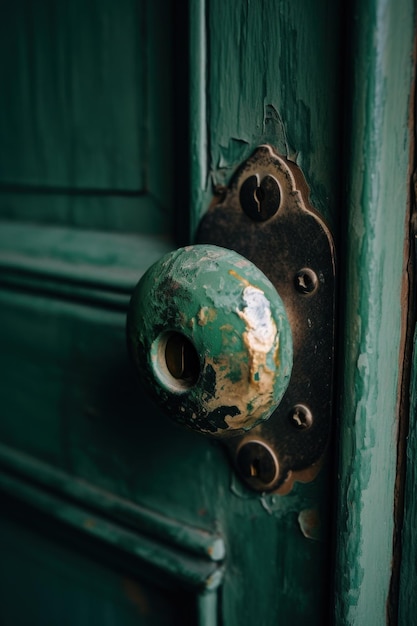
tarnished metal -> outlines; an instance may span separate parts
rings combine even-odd
[[[289,418],[294,428],[301,430],[302,429],[311,428],[313,421],[313,416],[310,409],[306,406],[301,404],[296,404],[290,412]]]
[[[274,485],[279,475],[279,464],[276,455],[269,445],[264,442],[248,437],[241,442],[236,451],[236,465],[241,476],[243,476],[247,484],[253,489],[261,491],[267,490],[270,486]]]
[[[197,237],[198,242],[214,244],[237,251],[261,269],[274,285],[283,301],[292,330],[294,349],[294,360],[290,384],[280,404],[268,421],[254,428],[244,439],[246,445],[251,440],[271,451],[277,460],[278,470],[274,479],[264,484],[260,481],[255,481],[242,470],[242,437],[238,436],[226,442],[242,478],[250,487],[260,491],[288,492],[295,480],[310,481],[316,474],[328,443],[332,418],[332,389],[334,346],[335,296],[335,258],[332,237],[323,220],[309,204],[307,185],[300,169],[292,162],[278,156],[270,146],[260,146],[248,160],[240,166],[224,193],[216,199],[201,222]],[[263,196],[272,179],[279,186],[279,194],[274,191],[271,201]],[[254,211],[260,202],[267,209],[268,217],[260,219]],[[279,205],[274,215],[271,207]],[[260,196],[255,195],[258,188],[262,190]],[[267,179],[268,185],[260,186]]]
[[[128,346],[143,386],[154,398],[163,412],[178,423],[207,436],[228,438],[238,433],[243,434],[261,421],[267,420],[282,398],[289,383],[292,364],[292,335],[282,299],[266,276],[251,262],[234,251],[209,244],[189,246],[169,253],[148,269],[133,292],[127,319]]]
[[[261,177],[257,173],[246,178],[242,184],[240,190],[240,203],[242,208],[249,217],[256,221],[265,221],[271,218],[278,210],[280,205],[281,195],[279,185],[276,179],[269,175]]]
[[[314,293],[318,286],[318,278],[315,272],[309,268],[304,268],[296,273],[294,282],[296,290],[300,293],[306,295]]]

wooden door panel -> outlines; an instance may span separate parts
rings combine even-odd
[[[28,0],[20,0],[4,7],[0,28],[0,81],[3,97],[0,113],[0,217],[111,230],[161,232],[171,225],[171,219],[163,220],[164,212],[171,215],[173,204],[172,147],[174,130],[173,107],[174,38],[172,1],[164,0],[154,2],[131,0],[98,2],[44,1],[41,5]],[[157,212],[162,212],[161,219],[156,219]]]
[[[345,342],[340,523],[337,620],[371,624],[374,614],[383,621],[392,549],[392,524],[380,522],[393,503],[395,394],[400,335],[399,301],[408,140],[405,130],[411,62],[411,0],[399,4],[368,0],[352,33],[357,11],[331,1],[190,2],[180,9],[167,0],[43,3],[19,0],[5,14],[0,29],[0,83],[4,97],[0,112],[0,489],[4,506],[1,519],[0,614],[6,624],[42,623],[45,607],[51,622],[118,624],[282,625],[324,624],[331,610],[331,514],[334,507],[332,448],[315,482],[297,485],[286,497],[249,492],[240,482],[221,446],[175,427],[143,396],[128,359],[125,343],[125,319],[130,293],[144,270],[173,245],[174,223],[187,241],[204,210],[238,164],[265,141],[300,165],[310,186],[312,203],[327,219],[336,236],[344,273],[341,288],[347,311]],[[22,579],[27,603],[18,603],[15,590]],[[395,147],[380,159],[379,146],[391,144]],[[352,135],[351,152],[346,157],[345,134]],[[344,49],[353,32],[358,48]],[[390,482],[379,497],[383,472]],[[389,359],[379,357],[389,343]],[[389,397],[376,394],[379,383]],[[362,501],[367,489],[374,499]],[[351,81],[342,86],[343,71]]]
[[[139,123],[146,111],[146,64],[145,15],[134,1],[127,0],[116,8],[113,3],[44,2],[36,8],[33,3],[20,1],[9,6],[2,24],[0,55],[6,61],[1,64],[0,80],[7,96],[2,107],[0,132],[2,148],[0,154],[1,181],[5,183],[70,188],[100,189],[104,188],[137,190],[143,188],[143,157],[145,146],[144,125]]]
[[[2,494],[14,494],[32,510],[25,518],[31,526],[36,514],[46,516],[53,530],[63,525],[72,532],[57,539],[59,546],[43,544],[46,553],[66,555],[72,533],[82,535],[89,546],[98,541],[109,550],[116,549],[121,537],[129,536],[131,553],[124,553],[122,566],[131,560],[191,588],[200,624],[300,624],[308,617],[312,623],[322,624],[327,613],[328,565],[328,476],[324,470],[313,485],[298,485],[288,497],[251,493],[242,486],[220,445],[173,427],[142,395],[126,354],[124,328],[129,292],[145,268],[171,244],[148,234],[165,232],[172,222],[163,216],[173,192],[170,180],[175,164],[181,176],[177,205],[195,221],[208,204],[215,184],[224,182],[237,164],[259,143],[267,140],[283,152],[287,132],[293,159],[298,145],[308,180],[314,182],[315,199],[328,217],[333,214],[325,195],[335,196],[336,181],[325,165],[335,161],[321,152],[317,173],[314,141],[324,134],[327,144],[335,145],[336,96],[330,93],[308,127],[308,108],[315,110],[317,93],[327,94],[326,86],[333,84],[337,64],[329,53],[338,44],[332,21],[336,19],[333,3],[322,2],[319,15],[331,12],[321,54],[326,61],[327,73],[320,70],[320,62],[303,68],[305,53],[314,42],[315,25],[307,19],[298,28],[298,12],[272,1],[246,15],[246,3],[239,2],[232,8],[215,3],[190,3],[190,26],[181,25],[189,41],[189,82],[180,104],[189,114],[190,131],[176,136],[175,153],[192,152],[182,168],[175,163],[166,129],[169,101],[164,95],[166,72],[159,72],[157,54],[151,55],[153,104],[147,105],[150,118],[133,120],[140,126],[131,131],[129,117],[122,132],[138,137],[144,122],[150,135],[146,159],[138,147],[126,175],[117,168],[107,176],[112,150],[100,154],[97,169],[83,157],[74,164],[67,143],[56,163],[35,158],[49,151],[33,139],[20,169],[16,154],[11,161],[0,190],[1,244],[1,302],[3,323],[0,329],[3,415],[0,424]],[[286,65],[284,41],[292,41],[288,59],[294,59],[294,74],[314,75],[317,85],[309,101],[302,77],[294,85]],[[201,551],[201,532],[210,542],[222,539],[227,557]],[[92,122],[92,138],[100,149],[102,117]],[[160,514],[164,530],[157,534],[148,520]],[[163,2],[153,7],[154,25],[165,15]],[[43,109],[29,131],[43,137],[37,124],[45,123]],[[131,228],[144,236],[110,235],[111,231]],[[33,540],[19,528],[9,542],[25,535],[25,553]],[[285,110],[291,106],[304,114],[287,120]],[[23,556],[22,568],[28,567],[28,586],[37,585]],[[46,81],[53,69],[48,58],[43,69]],[[291,84],[295,91],[278,93],[280,84]],[[16,153],[23,151],[23,134],[17,135]],[[129,159],[130,136],[120,159]],[[220,587],[208,594],[202,592],[214,581]],[[146,164],[145,180],[133,172]],[[4,119],[15,116],[10,107],[4,111]],[[56,141],[65,141],[65,125]],[[95,115],[87,101],[88,119]],[[176,93],[177,84],[169,82],[169,88]],[[114,532],[105,536],[109,524]]]
[[[0,522],[0,542],[2,557],[0,568],[1,597],[0,620],[3,626],[23,626],[29,623],[38,626],[59,624],[87,626],[113,624],[124,626],[171,626],[197,623],[197,601],[190,591],[182,590],[174,580],[175,586],[161,586],[161,580],[151,582],[150,577],[142,574],[139,566],[132,568],[122,562],[103,544],[92,545],[91,537],[88,544],[77,536],[61,530],[60,535],[55,529],[51,531],[50,520],[34,516],[30,509],[25,511],[14,508],[14,516],[9,519],[3,516]],[[30,527],[25,523],[24,515],[30,513]]]
[[[317,508],[319,491],[325,492],[319,480],[313,489],[299,486],[289,498],[251,494],[238,481],[223,450],[216,444],[175,427],[142,396],[125,348],[125,316],[130,281],[143,260],[144,247],[137,238],[131,241],[130,255],[122,245],[117,256],[117,240],[129,245],[129,237],[112,238],[113,244],[94,246],[95,234],[73,234],[72,245],[69,230],[39,228],[42,245],[37,255],[33,225],[9,226],[15,234],[12,246],[17,251],[21,242],[22,254],[14,256],[6,250],[3,256],[1,302],[2,317],[1,334],[2,405],[0,462],[4,476],[1,488],[3,493],[16,494],[35,510],[49,511],[49,518],[56,524],[63,522],[94,538],[91,528],[85,528],[79,509],[98,519],[94,527],[102,541],[102,521],[110,521],[122,529],[132,528],[138,556],[152,534],[153,556],[166,547],[179,553],[178,563],[191,551],[188,543],[180,542],[179,549],[171,531],[154,536],[135,507],[144,507],[145,516],[160,514],[182,528],[176,535],[184,535],[184,525],[191,527],[192,536],[204,532],[221,537],[226,544],[228,566],[222,586],[222,611],[232,619],[244,596],[244,611],[251,615],[291,614],[295,625],[307,609],[320,614],[324,605],[321,578],[325,575],[326,549],[322,542],[307,538],[318,534],[303,522]],[[198,578],[199,590],[223,566],[206,553],[203,560],[205,579]],[[253,568],[264,562],[280,562],[280,576],[252,576]],[[201,544],[197,541],[198,556],[185,569],[191,579],[201,560]],[[45,495],[52,491],[59,504],[45,504]],[[84,237],[93,244],[74,252]],[[184,576],[184,565],[170,576]],[[23,235],[27,227],[33,233],[28,242]],[[286,584],[296,575],[299,585]],[[155,556],[148,559],[148,567],[155,566]],[[302,586],[304,603],[297,602]],[[266,598],[260,609],[258,597]],[[40,252],[49,251],[46,259]]]

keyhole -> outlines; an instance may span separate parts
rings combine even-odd
[[[195,348],[191,341],[186,337],[180,333],[176,332],[170,332],[166,338],[165,349],[165,355],[164,353],[166,367],[169,373],[182,388],[187,388],[193,386],[198,380],[200,373],[200,362],[199,357]]]
[[[281,204],[281,194],[278,182],[274,176],[267,174],[263,177],[258,173],[248,176],[242,183],[239,196],[242,209],[250,218],[256,221],[266,221],[276,214]]]

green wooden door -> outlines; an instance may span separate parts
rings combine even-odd
[[[337,624],[385,624],[387,601],[396,624],[397,598],[391,564],[401,526],[401,503],[394,512],[398,419],[407,326],[400,307],[411,287],[402,280],[408,231],[411,135],[407,128],[411,107],[415,13],[412,0],[370,0],[356,5],[328,0],[203,1],[184,3],[139,0],[71,2],[22,0],[2,5],[0,48],[0,409],[0,625],[63,625],[198,624],[207,626],[324,624],[334,615]],[[299,163],[310,186],[312,204],[325,216],[336,238],[340,271],[339,369],[338,376],[339,424],[324,467],[313,484],[298,484],[288,496],[254,494],[241,485],[220,445],[175,427],[141,393],[125,347],[125,319],[130,293],[143,271],[164,252],[190,239],[217,186],[225,184],[236,166],[263,142]],[[340,462],[337,470],[336,440],[340,440]]]

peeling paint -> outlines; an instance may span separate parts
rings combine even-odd
[[[203,326],[207,324],[209,322],[213,322],[216,318],[217,317],[217,313],[215,309],[210,307],[204,306],[199,310],[198,315],[198,323]]]
[[[231,163],[238,162],[244,159],[247,153],[250,148],[248,141],[240,138],[235,137],[231,137],[227,146],[220,146],[219,151],[220,153],[217,166],[219,169],[223,169],[229,167]]]
[[[397,547],[393,541],[395,531],[393,510],[396,492],[396,463],[399,378],[403,356],[401,289],[406,269],[403,263],[404,237],[408,238],[407,204],[410,139],[408,120],[410,108],[410,87],[415,73],[411,53],[415,39],[415,2],[377,2],[362,3],[352,29],[353,53],[348,71],[355,78],[351,123],[348,130],[352,138],[349,159],[348,193],[346,200],[349,227],[345,253],[345,350],[341,394],[341,405],[339,503],[337,522],[338,536],[335,573],[336,623],[367,624],[397,623],[408,624],[414,621],[414,612],[403,619],[396,614],[387,618],[387,601],[390,591],[393,553]]]
[[[268,417],[280,400],[287,387],[292,367],[292,335],[282,301],[273,286],[263,273],[246,259],[234,252],[210,245],[199,245],[180,249],[166,256],[146,273],[135,290],[128,318],[128,331],[131,338],[132,354],[145,385],[166,412],[178,422],[198,431],[220,436],[229,436],[229,431],[246,430]],[[175,332],[185,345],[191,344],[196,356],[190,363],[186,379],[176,378],[168,371],[165,356],[166,337]]]
[[[247,329],[246,333],[247,339],[247,344],[254,350],[265,354],[271,350],[276,342],[277,328],[272,318],[270,309],[270,305],[262,290],[256,287],[248,286],[243,293],[243,299],[246,305],[243,311],[238,311],[238,315],[245,321]]]
[[[263,142],[276,145],[277,151],[281,154],[286,155],[288,158],[290,156],[289,151],[288,140],[287,140],[285,127],[282,118],[277,109],[273,104],[270,103],[265,105],[264,109],[263,130]]]
[[[234,269],[230,269],[229,272],[230,275],[238,279],[242,284],[246,286],[250,286],[250,285],[249,281],[244,278],[237,273]],[[241,267],[244,267],[244,265],[241,265]]]

